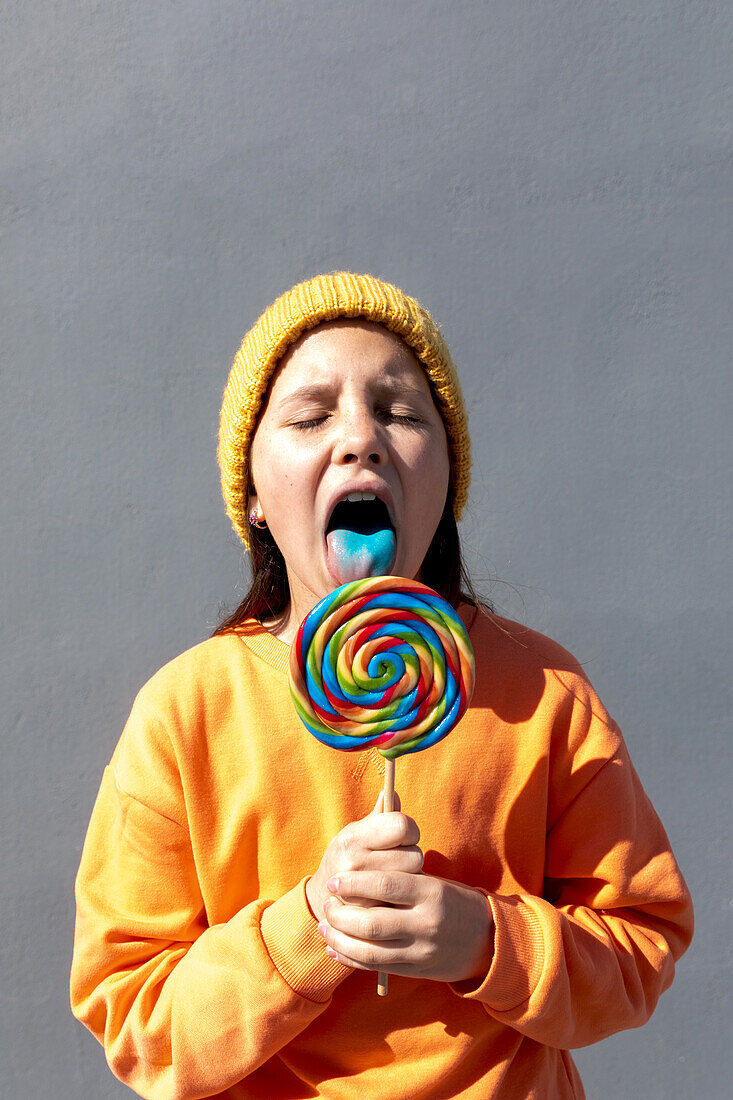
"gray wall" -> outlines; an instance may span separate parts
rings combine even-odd
[[[626,735],[636,766],[662,817],[697,901],[698,936],[650,1025],[578,1054],[590,1097],[723,1097],[730,1083],[729,1043],[722,1021],[731,977],[730,822],[729,557],[731,282],[731,6],[722,0],[508,0],[438,3],[429,0],[72,3],[61,0],[4,0],[1,104],[5,122],[0,281],[4,297],[2,466],[8,495],[3,526],[2,766],[4,1014],[2,1092],[9,1097],[123,1097],[96,1044],[69,1015],[67,989],[73,918],[72,880],[96,789],[137,688],[161,664],[211,631],[221,602],[236,603],[245,573],[219,497],[215,450],[219,399],[240,337],[262,308],[298,278],[337,267],[376,272],[419,296],[441,321],[469,398],[475,455],[471,513],[463,530],[476,577],[501,609],[558,638],[579,656]]]

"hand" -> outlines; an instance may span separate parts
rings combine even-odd
[[[383,791],[369,815],[344,827],[331,842],[325,852],[317,871],[306,883],[306,893],[309,905],[317,920],[323,922],[325,914],[325,902],[333,897],[327,885],[332,876],[346,872],[397,872],[411,876],[419,874],[423,864],[423,855],[418,846],[420,835],[418,827],[413,819],[399,812],[399,798],[395,795],[396,812],[382,813]],[[366,899],[362,904],[368,906],[374,903]]]
[[[488,971],[493,953],[493,923],[487,898],[479,891],[449,880],[427,875],[381,869],[377,870],[343,870],[327,883],[333,894],[331,901],[325,905],[326,919],[319,927],[331,956],[354,969],[375,970],[399,975],[453,982],[481,980]],[[373,907],[365,908],[364,901],[354,905],[352,898],[369,899]]]

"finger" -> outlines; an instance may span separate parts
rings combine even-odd
[[[362,820],[351,823],[339,835],[340,842],[345,849],[355,844],[363,848],[374,850],[382,850],[405,846],[419,845],[420,831],[415,820],[400,812],[395,811],[387,813],[372,813]]]
[[[358,905],[338,903],[338,899],[330,899],[324,907],[327,927],[352,938],[373,943],[384,941],[392,943],[413,938],[414,915],[412,910],[379,906],[368,908]]]
[[[342,899],[353,898],[367,899],[389,905],[415,906],[423,899],[425,892],[425,876],[395,871],[374,871],[370,870],[356,871],[346,870],[331,877],[328,881],[328,889]]]
[[[356,969],[391,971],[393,967],[406,964],[410,944],[401,940],[372,942],[356,939],[336,930],[326,924],[322,931],[328,953],[346,965]]]
[[[368,965],[362,964],[347,956],[339,953],[328,944],[326,944],[326,951],[329,956],[343,965],[352,969],[367,971],[379,971],[379,973],[398,973],[394,970],[388,970],[385,964],[377,965]]]
[[[370,972],[377,972],[395,976],[422,977],[421,973],[411,961],[399,962],[395,961],[391,955],[371,965],[363,964],[337,952],[326,944],[326,952],[334,959],[338,961],[343,965],[352,969]]]
[[[380,813],[384,812],[384,790],[382,789],[379,794],[374,807],[371,813]],[[393,797],[393,811],[400,811],[401,807],[401,801],[396,791],[395,790]]]
[[[416,845],[383,850],[368,851],[364,860],[364,869],[382,871],[397,871],[405,873],[418,874],[423,870],[424,856],[422,850]]]

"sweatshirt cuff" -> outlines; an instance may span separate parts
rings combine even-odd
[[[325,941],[318,931],[317,922],[308,905],[305,891],[306,877],[295,887],[264,910],[260,922],[261,935],[269,955],[276,969],[294,992],[311,1001],[325,1004],[342,980],[354,971],[327,955]]]
[[[480,984],[450,983],[454,992],[465,999],[482,1001],[488,1009],[497,1012],[507,1012],[513,1010],[529,998],[536,986],[542,973],[544,958],[544,941],[540,921],[531,906],[520,896],[503,896],[486,894],[494,924],[494,953],[488,972]]]

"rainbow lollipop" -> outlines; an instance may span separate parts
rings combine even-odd
[[[375,748],[385,757],[385,812],[394,808],[394,758],[431,747],[448,734],[468,707],[474,686],[475,666],[471,643],[463,623],[451,605],[430,588],[413,580],[385,575],[344,584],[322,599],[302,622],[290,652],[290,686],[297,713],[310,732],[323,743],[344,752]],[[387,992],[386,975],[379,974],[378,992]]]

